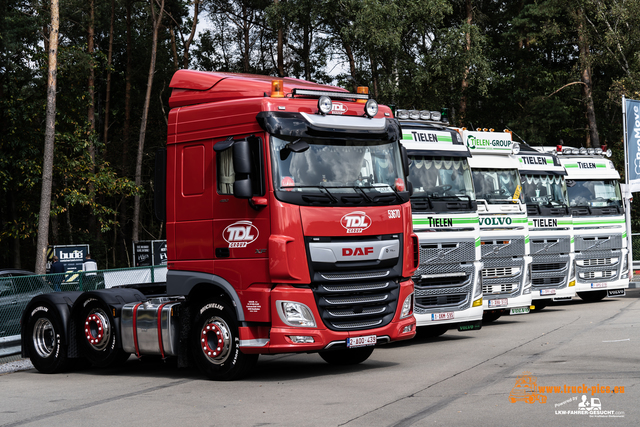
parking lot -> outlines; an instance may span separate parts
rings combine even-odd
[[[139,361],[132,357],[123,368],[111,370],[86,369],[65,374],[45,375],[29,370],[0,375],[0,426],[45,425],[148,425],[155,422],[213,426],[295,425],[300,426],[409,426],[438,425],[473,426],[483,425],[510,426],[521,424],[562,425],[636,425],[640,414],[638,403],[640,302],[640,290],[630,289],[625,297],[589,304],[577,300],[548,307],[540,312],[502,318],[478,331],[463,332],[451,331],[436,340],[418,336],[415,340],[379,347],[365,363],[354,367],[331,367],[315,354],[262,356],[252,377],[238,382],[213,382],[205,380],[197,371],[182,370],[158,361]]]

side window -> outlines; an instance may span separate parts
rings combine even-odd
[[[233,154],[232,147],[230,147],[225,150],[217,153],[217,185],[219,194],[233,194],[233,184],[235,180],[235,174],[233,166]]]
[[[230,142],[229,147],[219,151],[216,150],[217,188],[218,194],[225,195],[233,195],[233,184],[236,178],[233,163],[233,140],[229,139],[224,141],[220,141],[220,144]],[[253,166],[251,176],[254,194],[263,196],[265,192],[265,185],[263,177],[262,142],[262,138],[251,136],[246,138],[250,142],[251,155]]]
[[[13,292],[12,288],[10,275],[3,275],[0,279],[0,297],[5,297],[13,295],[14,292]]]

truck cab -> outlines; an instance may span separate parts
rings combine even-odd
[[[630,276],[624,206],[619,183],[620,176],[609,157],[612,151],[599,148],[578,148],[558,146],[546,148],[547,152],[555,152],[567,172],[566,181],[570,210],[573,222],[575,253],[576,294],[586,301],[597,301],[609,296],[624,295],[624,289],[628,289]]]
[[[172,78],[166,150],[158,155],[155,182],[157,216],[166,223],[168,264],[165,294],[149,296],[141,286],[80,293],[57,293],[32,300],[22,319],[23,352],[41,372],[53,373],[64,369],[69,358],[85,358],[97,366],[111,366],[134,354],[178,358],[178,367],[194,364],[210,379],[229,380],[247,375],[261,354],[318,352],[329,363],[347,365],[366,361],[376,345],[412,338],[415,334],[413,274],[418,266],[418,238],[412,231],[410,199],[406,181],[408,161],[400,144],[401,131],[388,106],[380,106],[365,93],[352,94],[342,88],[293,79],[253,75],[178,70]]]
[[[522,185],[520,181],[518,154],[520,145],[512,140],[510,131],[500,132],[479,129],[475,131],[460,129],[463,141],[469,149],[472,155],[469,162],[472,172],[477,202],[480,226],[481,250],[483,266],[482,273],[483,305],[484,311],[483,320],[488,322],[496,320],[503,314],[529,314],[531,302],[531,262],[527,210],[522,198]]]
[[[518,156],[520,177],[522,185],[524,200],[527,208],[532,264],[531,268],[532,282],[532,305],[541,310],[553,300],[570,300],[575,294],[575,281],[572,219],[568,203],[565,179],[566,172],[556,155],[544,153],[521,142]]]
[[[415,315],[418,327],[427,335],[438,336],[450,329],[463,331],[480,329],[483,312],[482,301],[479,221],[471,171],[468,160],[471,155],[458,132],[449,128],[439,112],[410,110],[397,110],[396,114],[402,129],[402,144],[406,148],[410,161],[409,175],[408,179],[414,189],[411,198],[414,232],[418,235],[420,247],[420,265],[413,278],[416,293],[415,304]]]

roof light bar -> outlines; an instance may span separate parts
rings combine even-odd
[[[370,99],[368,94],[355,94],[346,92],[328,91],[295,88],[291,91],[293,96],[305,96],[316,97],[327,96],[333,99],[361,99],[366,100]]]
[[[404,120],[410,119],[413,120],[419,120],[434,121],[439,122],[448,123],[447,118],[443,116],[441,112],[436,111],[422,110],[414,110],[398,109],[395,114],[397,119]]]

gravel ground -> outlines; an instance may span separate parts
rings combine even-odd
[[[31,362],[27,359],[22,359],[16,361],[0,364],[0,375],[20,371],[24,370],[35,369]]]

